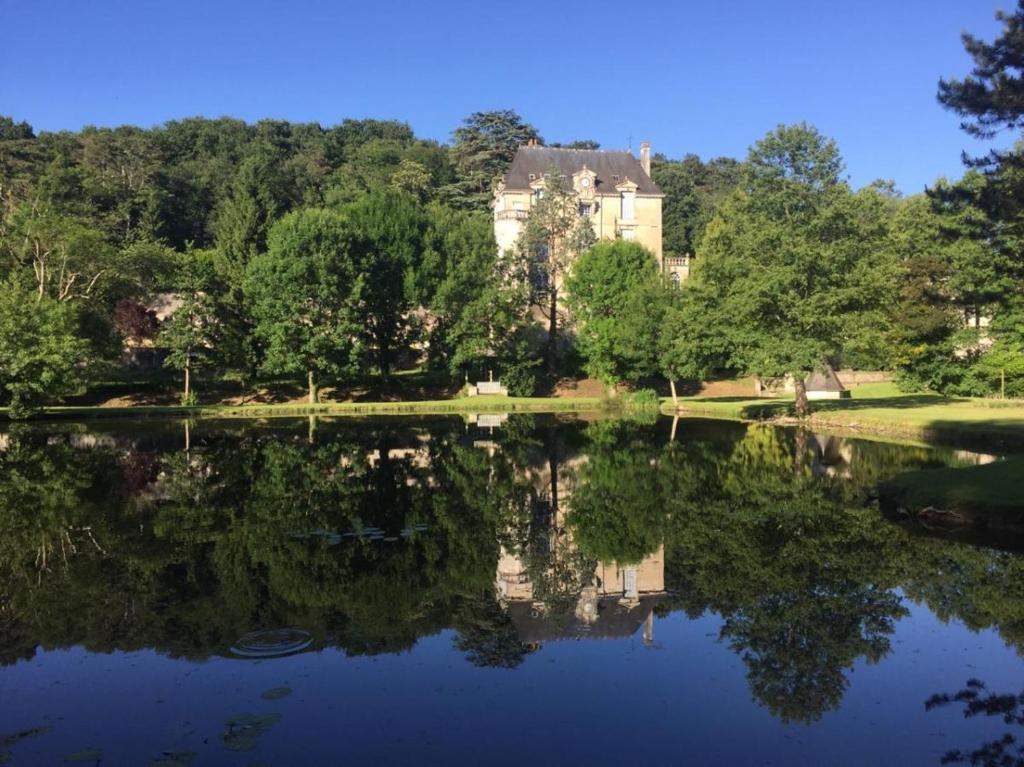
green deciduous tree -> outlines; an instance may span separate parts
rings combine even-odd
[[[306,374],[310,402],[316,402],[318,380],[325,375],[343,378],[357,371],[360,345],[356,311],[364,280],[357,272],[360,250],[364,245],[339,213],[319,209],[307,209],[286,215],[274,225],[268,238],[268,252],[254,257],[247,268],[244,290],[255,324],[254,332],[262,345],[263,356],[262,369],[271,374]]]
[[[732,158],[717,158],[703,163],[697,155],[689,154],[676,162],[659,154],[652,158],[651,176],[665,195],[663,202],[663,246],[666,256],[681,256],[696,253],[707,225],[721,204],[740,183],[742,175],[742,165]]]
[[[359,245],[356,255],[361,284],[358,303],[359,318],[366,344],[382,377],[389,378],[395,352],[410,339],[415,330],[411,313],[416,295],[416,277],[422,257],[424,231],[426,223],[423,213],[415,198],[396,191],[374,191],[345,209],[345,218]]]
[[[636,379],[657,373],[658,341],[662,316],[669,295],[662,283],[654,256],[638,243],[621,241],[599,242],[584,252],[576,259],[566,280],[567,302],[579,322],[579,347],[586,359],[585,368],[588,374],[609,384]]]
[[[533,288],[531,302],[545,314],[548,321],[547,345],[545,355],[549,371],[553,372],[556,365],[560,304],[559,297],[562,284],[576,256],[595,243],[596,239],[589,217],[580,216],[576,198],[557,169],[553,168],[544,174],[542,190],[531,208],[516,245],[517,252],[524,265],[523,271],[529,275]]]
[[[525,276],[519,273],[520,261],[498,251],[490,217],[474,212],[459,211],[435,204],[428,208],[423,261],[417,283],[420,304],[429,308],[432,315],[428,336],[430,357],[435,363],[444,365],[455,376],[489,360],[503,369],[517,361],[518,351],[517,341],[528,320],[529,291]]]
[[[227,340],[223,323],[213,296],[210,291],[212,280],[212,265],[209,261],[203,262],[193,254],[188,254],[184,257],[175,280],[175,292],[181,303],[160,330],[159,343],[170,350],[163,365],[182,371],[183,377],[182,404],[188,405],[193,404],[192,377],[195,370],[213,365],[219,354],[226,352]]]
[[[0,392],[10,405],[12,415],[22,415],[45,403],[54,401],[80,390],[86,381],[89,345],[79,334],[79,323],[75,309],[70,303],[58,301],[45,295],[41,297],[15,280],[0,283]]]
[[[723,347],[729,349],[729,365],[764,378],[793,377],[797,393],[796,410],[801,415],[809,410],[803,380],[810,372],[841,356],[844,339],[844,314],[869,308],[873,298],[864,286],[871,284],[869,260],[874,257],[873,241],[861,239],[865,230],[847,186],[841,179],[842,161],[835,145],[811,127],[803,124],[778,128],[752,147],[747,158],[743,190],[733,195],[709,226],[692,277],[703,292],[703,304],[714,307],[713,316],[726,320],[722,325]]]

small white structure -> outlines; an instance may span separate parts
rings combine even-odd
[[[808,400],[839,399],[851,397],[851,393],[839,380],[834,370],[827,366],[823,372],[815,371],[805,380],[805,387]]]
[[[467,384],[467,396],[490,395],[508,396],[508,389],[502,385],[500,381],[484,381],[474,384]]]
[[[810,374],[805,380],[805,389],[808,400],[841,399],[850,397],[851,393],[841,382],[836,373],[829,365],[822,372],[816,371]],[[763,381],[755,378],[755,397],[776,397],[782,394],[795,394],[794,378],[787,375],[781,382],[777,379],[773,381]]]

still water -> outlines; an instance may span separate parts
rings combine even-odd
[[[1015,764],[1018,744],[999,740],[1019,733],[1024,669],[1024,547],[1004,534],[964,534],[883,515],[874,499],[878,482],[901,472],[977,464],[996,457],[943,448],[898,445],[721,421],[659,419],[649,422],[516,416],[508,418],[184,424],[163,422],[3,427],[0,437],[0,763],[129,765],[506,764],[936,765],[954,763]]]

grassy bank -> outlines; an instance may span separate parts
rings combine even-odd
[[[997,446],[1024,447],[1024,402],[948,397],[931,394],[902,394],[891,384],[869,384],[852,389],[852,399],[812,401],[812,415],[805,421],[814,426],[847,430],[858,430],[927,441],[950,441],[980,443]],[[766,399],[728,397],[708,398],[685,398],[680,400],[679,411],[687,414],[750,420],[790,421],[794,415],[792,398]],[[672,409],[672,402],[666,399],[664,407]]]
[[[558,412],[591,411],[608,407],[609,401],[594,397],[564,398],[526,398],[495,396],[482,396],[441,400],[383,402],[351,402],[304,404],[295,403],[228,405],[201,405],[193,407],[153,405],[118,407],[74,406],[45,408],[32,419],[53,419],[180,417],[198,418],[287,417],[318,415],[433,415],[459,413],[538,412]],[[7,417],[7,408],[0,408],[0,416]]]
[[[1020,490],[1020,482],[1024,474],[1024,458],[1014,458],[984,465],[965,468],[935,468],[905,473],[881,484],[880,493],[902,506],[914,510],[930,507],[960,513],[1013,513],[1024,522],[1024,502]]]

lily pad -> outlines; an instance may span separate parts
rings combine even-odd
[[[292,689],[286,686],[282,686],[269,689],[261,693],[261,698],[265,700],[278,700],[287,697],[292,693]]]
[[[28,728],[8,735],[0,736],[0,747],[4,747],[12,745],[27,738],[39,736],[47,733],[51,729],[48,725],[42,727]]]
[[[196,752],[186,751],[167,751],[150,762],[150,767],[189,767],[196,756]]]
[[[225,730],[222,737],[225,746],[231,751],[245,751],[254,748],[256,739],[273,725],[280,720],[280,714],[255,715],[248,713],[243,713],[228,719],[225,723]]]

